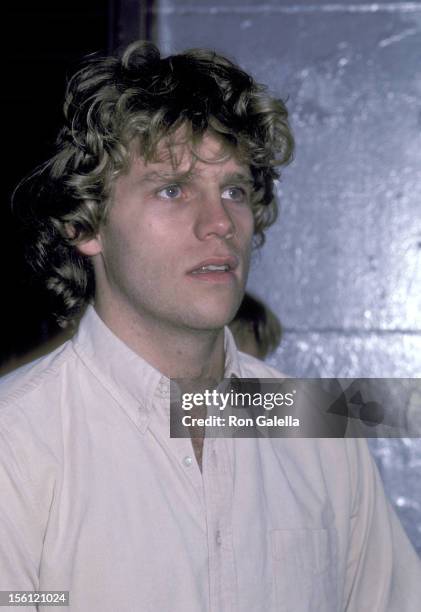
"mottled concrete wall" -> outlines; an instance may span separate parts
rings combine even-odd
[[[281,319],[284,329],[283,343],[271,361],[288,374],[300,376],[375,377],[419,376],[421,372],[421,73],[421,1],[367,4],[359,1],[350,4],[343,0],[335,3],[309,2],[305,0],[260,2],[250,0],[196,1],[162,0],[154,3],[155,38],[166,53],[194,46],[208,46],[227,53],[288,101],[297,144],[295,163],[285,171],[280,189],[281,215],[277,225],[270,230],[266,247],[255,260],[249,287],[266,300]],[[417,548],[421,551],[421,447],[418,441],[399,441],[371,444],[389,492]]]

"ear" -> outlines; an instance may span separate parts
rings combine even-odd
[[[102,251],[102,247],[101,242],[99,236],[85,241],[81,242],[76,245],[77,250],[83,255],[92,257],[101,253]]]
[[[99,254],[102,250],[101,240],[99,234],[95,238],[91,238],[87,240],[79,242],[75,245],[77,250],[83,255],[90,256],[94,256]],[[65,223],[65,231],[67,235],[70,239],[74,239],[75,235],[75,229],[71,223]]]

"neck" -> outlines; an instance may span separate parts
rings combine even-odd
[[[106,309],[102,308],[100,303],[96,303],[95,308],[98,314],[110,330],[131,349],[156,369],[169,378],[185,378],[189,379],[204,378],[211,378],[218,381],[222,379],[224,375],[225,356],[224,351],[224,328],[213,330],[194,330],[173,326],[165,326],[146,317],[130,316],[126,313],[114,310],[110,312]]]

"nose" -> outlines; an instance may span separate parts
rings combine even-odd
[[[222,198],[218,189],[218,192],[212,193],[202,194],[197,209],[197,216],[195,226],[195,233],[200,240],[204,240],[212,236],[216,236],[222,238],[231,238],[235,233],[235,224],[227,204]]]

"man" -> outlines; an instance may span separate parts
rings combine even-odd
[[[32,259],[61,303],[58,313],[62,324],[73,320],[85,309],[76,337],[57,350],[2,381],[0,417],[0,588],[4,590],[69,591],[71,612],[143,612],[416,611],[421,600],[421,574],[418,560],[386,500],[366,446],[359,440],[193,438],[169,438],[169,379],[276,377],[280,374],[254,358],[238,353],[226,325],[233,318],[244,293],[253,236],[261,243],[264,229],[275,219],[274,181],[277,167],[289,160],[293,146],[284,105],[227,59],[202,49],[162,59],[154,46],[139,42],[129,47],[121,58],[94,59],[70,81],[65,104],[66,123],[58,139],[56,155],[22,186],[17,205],[35,231]]]

